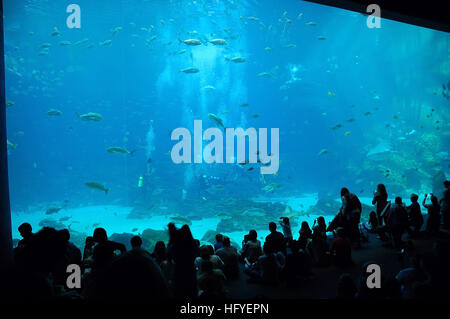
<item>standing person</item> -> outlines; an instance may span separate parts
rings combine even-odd
[[[389,204],[388,199],[388,195],[384,184],[378,184],[376,189],[374,193],[374,196],[372,202],[373,205],[376,205],[376,211],[378,219],[378,225],[381,226],[383,225],[383,212],[387,212],[386,206]]]
[[[447,230],[450,230],[450,189],[446,188],[443,193],[443,197],[440,202],[441,213],[443,221],[443,228]]]
[[[197,288],[196,271],[194,262],[196,257],[197,247],[194,241],[192,234],[188,225],[183,225],[176,233],[172,248],[173,252],[173,258],[175,263],[174,278],[175,297],[182,299],[194,299],[197,295]]]
[[[344,230],[351,242],[355,243],[356,247],[360,247],[360,234],[359,227],[360,217],[362,210],[362,206],[360,201],[356,195],[350,192],[347,188],[343,187],[341,190],[341,194],[342,206],[341,210],[343,215],[344,223]]]
[[[293,237],[292,235],[290,221],[288,217],[280,217],[280,221],[279,223],[282,228],[283,234],[288,245],[292,242]]]
[[[391,206],[388,217],[387,222],[390,231],[393,239],[394,248],[399,248],[402,243],[402,237],[403,233],[407,230],[408,226],[408,216],[405,205],[402,202],[402,197],[395,197],[395,204]]]
[[[427,209],[428,211],[428,218],[426,226],[426,230],[429,235],[435,235],[439,233],[440,221],[440,206],[437,197],[430,193],[431,197],[430,195],[431,204],[426,204],[425,205],[428,194],[425,194],[425,195],[424,199],[422,203],[423,207]]]
[[[421,211],[420,205],[418,202],[418,198],[419,198],[417,194],[413,194],[410,196],[411,204],[411,205],[407,207],[409,223],[409,232],[411,236],[415,236],[418,235],[423,224],[423,217]]]

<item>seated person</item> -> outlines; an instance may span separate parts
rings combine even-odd
[[[216,234],[215,239],[216,239],[216,243],[214,245],[214,250],[216,251],[221,248],[223,247],[223,235],[221,234]]]
[[[250,230],[249,234],[248,235],[248,240],[243,247],[240,252],[240,257],[247,263],[251,264],[255,263],[261,254],[262,254],[261,243],[257,238],[257,234],[256,230]]]
[[[224,274],[220,269],[216,269],[211,261],[203,260],[201,263],[201,267],[202,271],[198,278],[199,296],[203,299],[223,299],[226,295],[224,284],[226,278]]]
[[[108,240],[107,234],[105,229],[101,228],[96,228],[94,231],[93,238],[96,243],[93,252],[93,267],[96,268],[100,267],[101,268],[111,263],[115,256],[115,251],[119,250],[121,254],[126,253],[126,248],[123,244]]]
[[[200,274],[202,271],[201,266],[203,261],[210,261],[212,264],[214,269],[221,269],[224,265],[224,264],[220,257],[214,254],[214,250],[212,246],[210,245],[204,245],[200,247],[200,257],[196,258],[194,263],[196,268],[199,272]]]
[[[419,234],[421,228],[424,222],[423,216],[421,212],[420,204],[418,202],[418,195],[413,193],[410,197],[411,203],[411,205],[407,207],[409,226],[408,231],[411,236],[413,236]]]
[[[351,253],[351,244],[348,239],[344,239],[344,232],[343,228],[338,228],[336,231],[338,237],[332,241],[330,252],[333,264],[339,267],[345,267],[353,264]]]
[[[276,223],[272,222],[269,223],[269,228],[270,234],[266,236],[266,242],[270,242],[273,247],[275,253],[276,252],[281,252],[285,253],[286,249],[285,244],[285,239],[282,233],[278,231],[277,232],[277,227]]]
[[[216,255],[220,257],[224,264],[223,271],[227,279],[232,280],[237,278],[239,273],[239,264],[238,253],[236,248],[231,246],[230,238],[226,236],[223,239],[223,247],[216,251]]]
[[[257,262],[253,265],[246,265],[244,272],[249,275],[253,281],[271,285],[276,285],[279,281],[279,276],[282,269],[284,265],[282,265],[277,257],[274,253],[271,244],[266,242],[263,247],[264,254],[258,258]]]

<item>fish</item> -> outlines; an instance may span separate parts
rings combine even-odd
[[[250,106],[250,104],[245,102],[245,103],[240,104],[241,107],[246,107]]]
[[[148,158],[147,161],[147,163],[152,163],[152,158]]]
[[[372,114],[372,113],[368,111],[369,112],[365,112],[364,115],[367,116]]]
[[[54,214],[58,213],[62,208],[63,207],[54,207],[47,209],[45,214],[47,215]]]
[[[336,94],[330,91],[328,92],[328,96],[332,97],[336,97]]]
[[[288,45],[284,45],[283,48],[296,48],[296,44],[286,44]]]
[[[136,150],[131,151],[131,152],[126,149],[123,147],[108,147],[106,151],[111,154],[126,154],[133,155],[135,151]]]
[[[7,146],[11,148],[12,149],[16,149],[18,145],[19,144],[15,144],[8,140],[7,141]]]
[[[214,45],[227,45],[227,44],[226,40],[218,38],[216,39],[209,40],[209,43],[212,43]]]
[[[337,124],[330,129],[335,130],[342,128],[344,126],[341,124]]]
[[[204,90],[215,90],[217,89],[213,86],[211,85],[207,85],[202,88]]]
[[[351,118],[346,121],[350,123],[355,121],[355,119],[353,118]]]
[[[202,43],[202,42],[196,39],[188,39],[184,40],[178,40],[181,42],[185,43],[186,45],[193,46],[201,45]]]
[[[134,228],[130,231],[135,232],[139,229],[138,228]]]
[[[326,37],[322,36],[317,37],[318,40],[326,40]]]
[[[242,63],[246,62],[246,59],[243,57],[238,56],[236,57],[230,58],[226,58],[227,60],[232,62],[235,63]]]
[[[85,114],[79,115],[77,113],[78,118],[82,120],[83,121],[93,121],[97,122],[102,120],[102,118],[101,114],[92,112],[90,112]]]
[[[104,46],[108,46],[112,44],[112,40],[106,40],[102,42],[99,42],[99,45]]]
[[[223,122],[223,120],[219,117],[216,115],[212,113],[209,113],[208,116],[212,121],[216,123],[217,126],[222,128],[225,129]]]
[[[350,131],[346,131],[344,134],[345,136],[349,136],[351,132]]]
[[[73,44],[69,41],[61,41],[59,44],[62,46],[67,46]]]
[[[259,21],[260,19],[256,17],[250,16],[249,15],[248,20],[253,21]]]
[[[187,74],[189,74],[198,73],[199,71],[200,70],[194,67],[190,67],[188,68],[182,69],[179,71]]]
[[[270,47],[266,47],[263,49],[267,52],[272,50],[272,48]]]
[[[23,136],[26,134],[22,131],[19,131],[15,133],[15,136]]]
[[[272,76],[272,74],[268,72],[261,72],[257,74],[258,77],[269,78],[273,77]]]
[[[306,25],[313,26],[317,26],[317,23],[312,21],[311,22],[307,22]]]
[[[258,114],[254,114],[253,113],[252,118],[256,118],[255,119],[260,117],[260,115]]]
[[[86,186],[92,189],[103,191],[106,193],[104,194],[108,194],[108,192],[110,189],[105,187],[103,184],[96,182],[90,181],[85,183]]]
[[[59,116],[63,113],[62,112],[56,109],[51,109],[47,111],[47,115],[52,116]]]
[[[43,43],[41,46],[41,48],[47,48],[51,47],[51,43]]]
[[[249,171],[251,171],[255,168],[252,167],[251,166],[248,170]]]
[[[52,31],[51,36],[56,36],[60,35],[60,33],[57,27],[54,27],[53,29],[53,33]]]
[[[15,102],[11,101],[6,101],[6,105],[7,107],[11,107],[15,105]]]
[[[320,155],[325,155],[331,153],[331,151],[327,149],[323,149],[319,151],[317,155],[322,156]]]

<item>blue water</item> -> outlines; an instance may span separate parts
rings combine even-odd
[[[216,213],[198,209],[206,202],[256,198],[285,204],[296,198],[310,199],[328,192],[338,200],[340,187],[345,186],[369,202],[377,183],[385,183],[391,197],[432,191],[432,177],[441,171],[448,176],[450,142],[449,101],[441,94],[450,79],[450,36],[446,33],[382,19],[380,29],[368,29],[365,15],[301,1],[76,1],[81,9],[81,29],[69,29],[66,25],[66,2],[5,0],[4,5],[6,80],[6,99],[14,103],[7,111],[8,140],[18,146],[8,149],[10,191],[14,226],[36,217],[35,229],[40,218],[51,217],[44,214],[49,207],[65,207],[56,217],[72,215],[70,209],[107,206],[124,207],[150,206],[148,216],[197,214],[205,218]],[[226,127],[280,128],[280,165],[278,174],[261,178],[257,164],[254,170],[235,164],[173,164],[169,153],[175,143],[169,138],[173,129],[184,126],[192,132],[194,120],[203,120],[204,129],[216,126],[207,113],[219,115]],[[116,231],[130,232],[129,225],[123,231],[112,213],[97,221],[107,229],[109,224]],[[98,122],[83,122],[76,114],[99,113],[104,118]],[[106,148],[120,146],[136,153],[132,155],[109,154]],[[108,194],[85,186],[86,181],[96,181],[110,189]],[[389,148],[375,157],[366,155],[381,142]],[[70,216],[83,226],[78,231],[91,232],[85,224],[86,216]],[[228,44],[219,47],[205,41],[222,37]],[[179,40],[198,39],[204,44],[190,47]],[[179,70],[189,67],[199,68],[199,73],[185,74]],[[276,182],[275,192],[265,192],[261,188]],[[227,59],[244,56],[245,62],[236,64]],[[50,108],[61,111],[61,116],[48,116]],[[140,175],[144,182],[143,187],[137,187]],[[107,40],[112,40],[111,45],[100,45]],[[205,223],[205,231],[215,225]],[[266,71],[271,77],[257,76]],[[52,36],[55,26],[60,34]],[[41,47],[50,43],[48,51]],[[153,227],[161,228],[165,221]],[[137,226],[145,221],[135,220]]]

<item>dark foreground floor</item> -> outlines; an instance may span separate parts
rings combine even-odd
[[[336,297],[337,285],[338,279],[341,274],[346,273],[350,274],[358,286],[361,274],[363,264],[368,261],[373,261],[381,267],[382,277],[393,277],[403,268],[398,255],[399,250],[383,247],[381,242],[374,234],[369,234],[369,242],[363,243],[361,249],[352,249],[352,255],[355,265],[351,267],[343,269],[332,266],[324,268],[313,268],[313,271],[318,277],[302,283],[297,287],[286,287],[286,285],[280,285],[277,287],[269,287],[258,284],[247,283],[248,276],[243,273],[243,265],[241,265],[241,271],[239,279],[235,281],[226,283],[226,287],[229,293],[230,298],[244,299],[248,298],[263,297],[271,299],[307,298],[318,299],[327,299]],[[423,239],[417,240],[412,239],[413,244],[419,253],[431,250],[433,245],[432,241]]]

